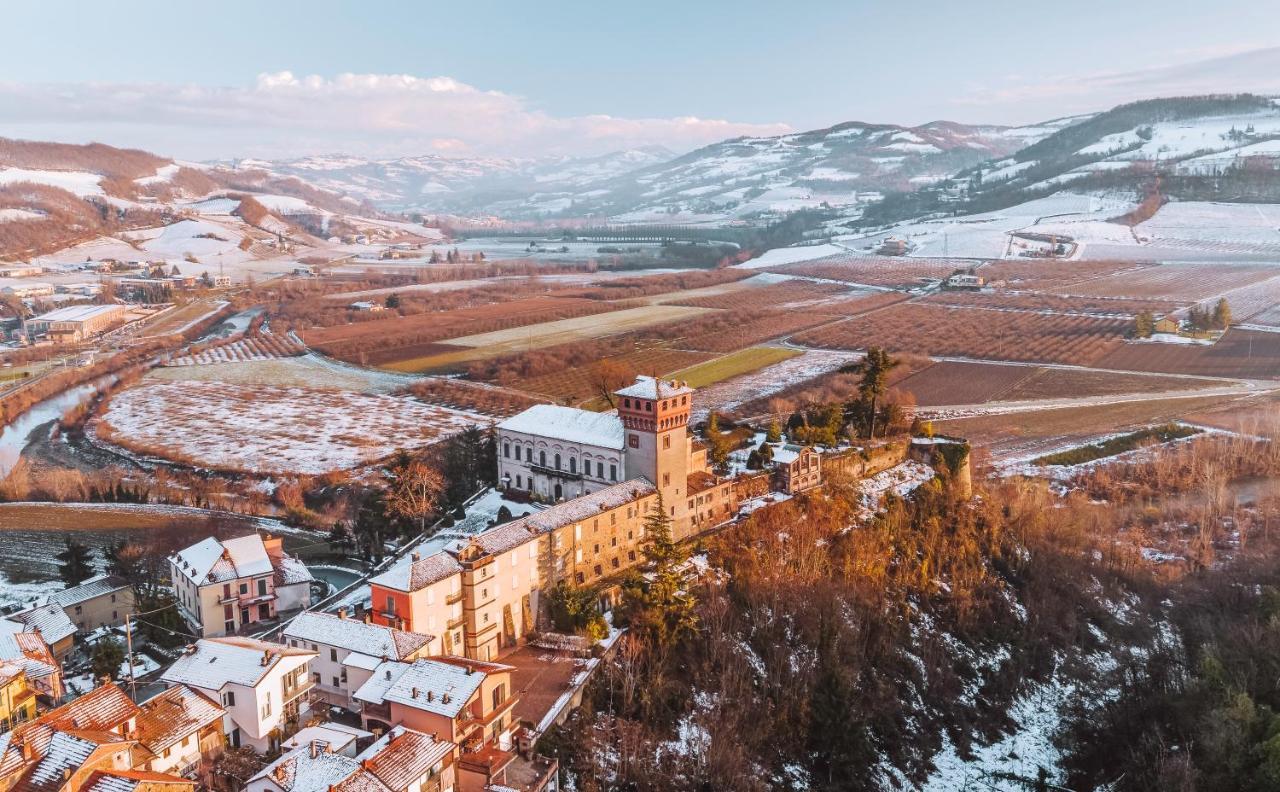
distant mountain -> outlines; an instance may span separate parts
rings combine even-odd
[[[1011,154],[1080,119],[1064,119],[1026,127],[972,126],[942,121],[916,127],[850,122],[825,129],[775,137],[731,139],[679,156],[660,148],[629,150],[598,157],[529,160],[427,156],[373,161],[339,155],[267,162],[248,159],[233,166],[299,177],[317,186],[351,195],[388,210],[499,216],[514,219],[599,218],[617,222],[764,219],[798,209],[822,206],[853,206],[878,198],[881,192],[913,189],[937,182],[979,162]]]
[[[587,158],[556,157],[533,159],[492,158],[459,158],[430,155],[381,160],[338,155],[316,156],[284,161],[241,160],[229,165],[234,168],[258,170],[277,175],[297,177],[319,187],[355,197],[388,210],[406,212],[493,214],[507,212],[536,214],[544,193],[572,194],[589,185],[615,178],[636,169],[670,160],[676,154],[658,145]]]
[[[1272,98],[1244,94],[1156,99],[1130,103],[1078,121],[1006,157],[979,164],[956,173],[952,183],[895,195],[864,213],[864,222],[882,224],[937,212],[980,212],[1001,209],[1063,190],[1150,192],[1158,188],[1163,197],[1206,200],[1280,201],[1280,104]]]

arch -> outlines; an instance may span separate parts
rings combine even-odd
[[[560,501],[563,497],[563,489],[561,484],[557,482],[554,486],[554,496],[555,500]]]

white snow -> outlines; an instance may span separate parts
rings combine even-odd
[[[773,249],[756,258],[735,266],[741,269],[759,269],[787,264],[810,261],[847,252],[844,248],[830,244],[816,245]]]
[[[31,170],[19,168],[0,168],[0,186],[18,183],[34,183],[67,190],[80,197],[105,194],[100,185],[102,175],[80,171]]]

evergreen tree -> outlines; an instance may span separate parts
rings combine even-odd
[[[781,429],[776,419],[770,422],[764,442],[771,443],[777,443],[781,441]]]
[[[362,500],[357,513],[354,531],[357,548],[363,551],[366,558],[378,561],[382,559],[384,538],[391,532],[391,523],[384,494],[378,490],[368,490]]]
[[[820,628],[817,676],[810,697],[807,742],[812,764],[811,769],[814,777],[823,781],[821,789],[844,789],[857,788],[862,780],[859,757],[859,736],[862,730],[852,712],[852,704],[856,697],[856,692],[836,651],[836,641],[828,621],[824,618]]]
[[[59,562],[59,577],[68,587],[78,585],[93,575],[94,571],[90,563],[90,552],[88,547],[74,539],[71,534],[65,534],[64,539],[64,550],[55,555]]]
[[[860,373],[862,377],[859,387],[860,412],[865,418],[867,425],[867,437],[873,439],[875,435],[876,421],[879,403],[887,387],[887,379],[889,372],[900,365],[900,361],[893,358],[882,347],[869,347],[862,361],[839,369],[846,373]]]
[[[390,309],[398,309],[401,305],[401,297],[396,293],[392,293],[387,296],[384,302],[385,308]]]
[[[113,679],[118,678],[121,666],[126,660],[124,649],[119,642],[112,638],[104,638],[96,643],[92,654],[91,667],[95,679],[106,677]]]
[[[632,627],[649,638],[651,645],[666,648],[696,629],[695,597],[686,589],[681,569],[689,557],[688,551],[672,537],[670,518],[660,493],[657,502],[645,521],[645,542],[643,551],[649,567],[649,577],[642,582],[639,594],[639,602],[632,619]]]
[[[730,450],[729,442],[720,430],[718,412],[711,411],[708,418],[705,433],[708,445],[708,455],[712,464],[718,467],[725,464]]]

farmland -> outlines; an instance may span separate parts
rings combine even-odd
[[[369,464],[399,449],[426,446],[472,424],[488,424],[487,416],[425,404],[409,398],[294,387],[245,387],[216,382],[152,382],[129,388],[113,398],[97,427],[97,436],[140,454],[160,457],[197,467],[261,474],[316,474]]]
[[[149,323],[143,332],[144,336],[157,336],[181,333],[218,313],[228,307],[229,303],[222,301],[194,301],[183,306],[176,307],[160,316],[159,320]]]
[[[1087,297],[1158,298],[1186,303],[1206,300],[1229,291],[1272,278],[1277,274],[1275,268],[1267,265],[1246,265],[1216,264],[1211,267],[1198,264],[1163,264],[1099,278],[1061,288],[1061,293]]]
[[[272,335],[259,335],[239,339],[225,344],[220,344],[208,349],[192,354],[173,358],[164,365],[175,367],[205,365],[220,363],[264,360],[301,355],[306,351],[304,347],[285,337]]]
[[[1158,315],[1179,308],[1179,303],[1161,300],[1142,300],[1122,298],[1101,298],[1069,297],[1051,294],[1003,291],[989,292],[961,292],[952,291],[936,293],[920,300],[924,304],[1068,314],[1130,317],[1142,311],[1150,311]]]
[[[1121,345],[1096,362],[1100,368],[1195,375],[1202,376],[1271,379],[1280,378],[1280,333],[1260,332],[1234,328],[1211,346],[1175,344],[1130,343]]]
[[[847,287],[837,284],[799,280],[790,280],[779,283],[744,289],[736,289],[723,294],[677,300],[673,304],[737,311],[747,311],[825,299],[848,291]]]
[[[1128,327],[1126,320],[1076,316],[1048,317],[1033,313],[958,309],[907,303],[796,335],[797,342],[829,349],[863,349],[876,344],[887,345],[896,350],[926,355],[1005,361],[1045,362],[1088,366],[1118,348]]]
[[[958,267],[968,266],[971,262],[956,260],[919,260],[896,257],[878,257],[849,255],[844,257],[830,258],[815,262],[806,262],[782,265],[770,268],[771,272],[835,280],[853,284],[902,288],[917,287],[924,283],[940,280],[948,276]]]
[[[732,353],[692,367],[674,372],[672,376],[677,379],[688,382],[691,387],[700,388],[766,367],[800,355],[801,351],[777,347],[752,347]]]
[[[1156,265],[1129,261],[1071,261],[1067,262],[1054,260],[1002,260],[983,264],[977,272],[990,284],[1025,290],[1049,290],[1062,289],[1070,285],[1127,272],[1139,271]]]

